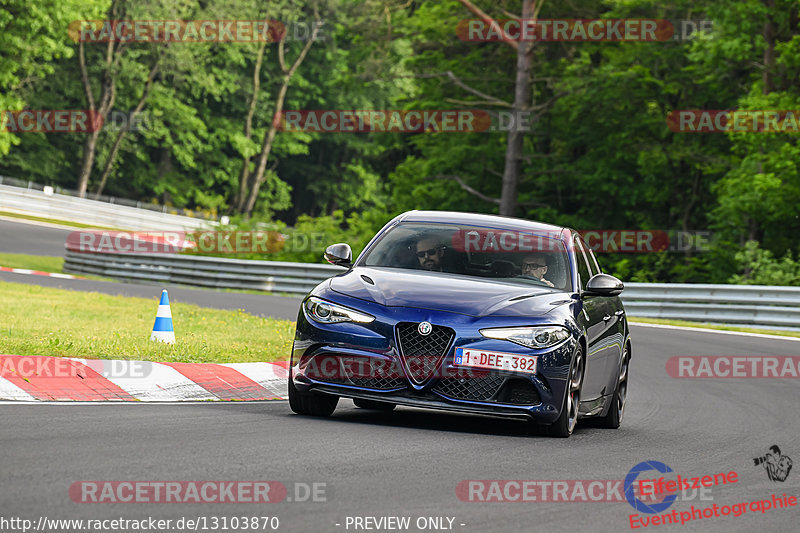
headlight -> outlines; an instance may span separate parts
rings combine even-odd
[[[334,303],[326,301],[316,297],[310,297],[304,304],[307,316],[315,321],[322,323],[354,322],[363,323],[369,323],[373,321],[374,317]]]
[[[561,326],[534,326],[530,327],[492,328],[479,330],[484,337],[496,339],[507,340],[531,348],[545,348],[553,346],[561,342],[570,337],[570,332],[565,328]]]

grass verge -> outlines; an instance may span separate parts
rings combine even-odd
[[[701,323],[688,321],[661,319],[645,318],[629,316],[629,321],[634,322],[667,325],[729,331],[763,334],[791,337],[800,337],[800,332],[796,331],[791,331],[751,328],[724,325]]]
[[[41,256],[24,254],[8,253],[0,253],[0,266],[14,268],[18,268],[36,270],[53,273],[62,273],[64,261],[63,257],[51,256]]]
[[[190,304],[172,303],[171,307],[177,342],[174,346],[149,341],[159,301],[160,293],[150,299],[126,297],[0,282],[0,354],[38,355],[109,359],[126,359],[173,362],[249,362],[285,360],[289,358],[294,332],[294,323],[290,321],[257,317],[246,312],[209,309]]]
[[[0,266],[14,268],[28,269],[52,273],[63,273],[64,258],[55,256],[40,256],[23,254],[7,253],[0,253]],[[87,279],[102,281],[118,282],[119,280],[91,274],[78,273],[80,274],[69,273]]]
[[[59,225],[76,228],[96,229],[115,230],[115,228],[94,225],[49,218],[4,211],[0,211],[0,216],[47,223]]]

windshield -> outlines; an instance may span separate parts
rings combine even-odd
[[[558,290],[571,290],[570,276],[566,248],[556,234],[501,229],[467,225],[416,223],[401,223],[389,230],[367,252],[359,262],[360,266],[387,267],[448,273],[474,277],[489,278],[504,282],[526,285],[548,287]]]

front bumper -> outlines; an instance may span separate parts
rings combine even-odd
[[[408,406],[534,420],[545,425],[554,422],[560,414],[564,401],[569,366],[578,341],[575,335],[553,348],[542,350],[533,350],[505,341],[484,338],[477,330],[487,327],[523,325],[508,323],[508,319],[478,318],[452,313],[411,308],[387,308],[359,300],[348,301],[337,294],[336,302],[355,307],[376,317],[374,322],[367,324],[344,323],[328,325],[310,321],[301,310],[298,319],[291,363],[290,378],[299,392],[312,391],[344,397],[376,400]],[[455,335],[430,378],[421,381],[411,379],[397,339],[397,324],[423,321],[452,328]],[[467,347],[489,351],[509,352],[537,356],[538,364],[536,374],[496,370],[481,370],[464,376],[464,368],[454,365],[455,347]],[[351,362],[356,360],[370,370],[366,373],[350,373]]]

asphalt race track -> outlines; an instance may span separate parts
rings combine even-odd
[[[800,496],[800,473],[797,466],[783,483],[769,481],[765,470],[752,462],[774,444],[795,461],[800,460],[798,381],[793,379],[674,379],[664,371],[667,358],[678,355],[795,355],[800,353],[800,342],[756,337],[633,326],[632,376],[626,415],[619,431],[580,426],[569,440],[527,436],[521,422],[403,408],[384,415],[360,410],[344,399],[330,420],[291,415],[286,402],[162,405],[147,404],[105,405],[0,405],[0,451],[0,508],[5,516],[85,519],[278,516],[282,532],[356,531],[346,517],[411,516],[411,532],[418,517],[454,517],[453,530],[466,532],[629,531],[629,516],[636,511],[628,503],[542,502],[485,503],[460,501],[454,489],[461,480],[621,480],[635,464],[648,460],[661,461],[688,478],[737,471],[739,482],[714,488],[708,500],[676,501],[668,512],[769,499],[773,493]],[[324,483],[324,502],[284,502],[272,504],[83,504],[70,500],[69,485],[78,480],[200,481],[209,480],[273,480],[283,482],[293,499],[295,483]],[[650,526],[647,531],[796,531],[800,507],[793,507],[672,525]]]
[[[50,256],[63,256],[67,237],[74,230],[58,228],[47,225],[40,225],[33,223],[15,222],[3,217],[0,221],[0,252]]]

